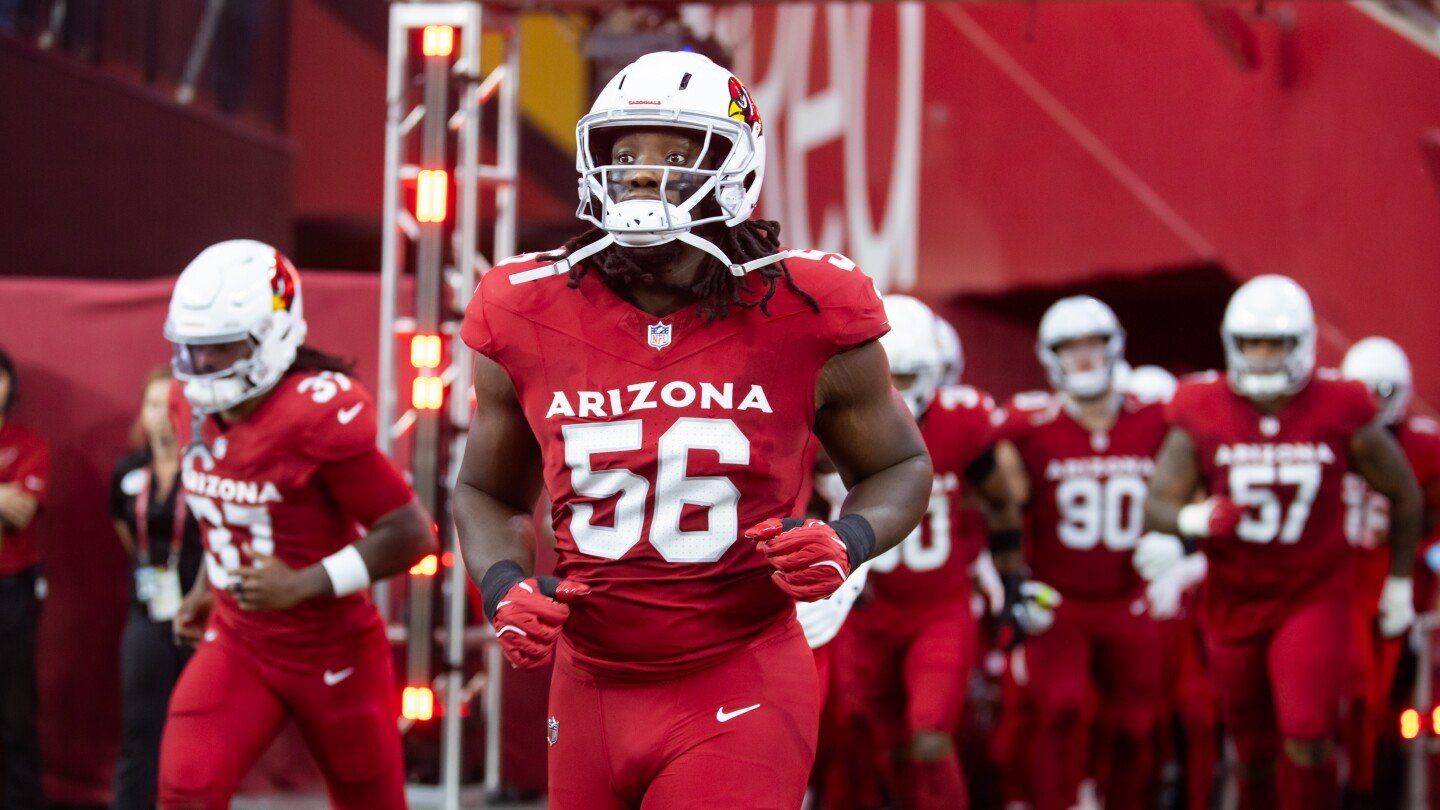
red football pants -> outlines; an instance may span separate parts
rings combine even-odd
[[[1334,763],[1305,769],[1281,760],[1282,741],[1329,742],[1335,735],[1350,653],[1350,626],[1348,598],[1326,598],[1298,607],[1269,634],[1241,640],[1227,640],[1209,632],[1208,647],[1223,721],[1235,744],[1241,768],[1241,810],[1281,808],[1295,810],[1330,806],[1335,789]],[[1274,775],[1279,764],[1278,794]]]
[[[291,717],[295,720],[326,781],[331,806],[339,808],[405,808],[403,755],[397,724],[398,709],[388,640],[379,626],[355,644],[331,649],[321,648],[283,659],[245,644],[216,622],[210,623],[214,638],[203,642],[183,672],[172,695],[160,753],[159,804],[166,808],[227,808],[238,784]]]
[[[1373,789],[1378,741],[1392,728],[1393,718],[1389,710],[1389,700],[1403,646],[1403,638],[1385,639],[1380,637],[1376,625],[1378,597],[1367,592],[1364,602],[1352,602],[1351,610],[1353,659],[1348,687],[1348,709],[1343,736],[1350,767],[1349,784],[1354,790],[1367,791]]]
[[[648,683],[597,678],[575,667],[562,636],[550,693],[550,709],[555,728],[549,755],[549,800],[552,810],[622,808],[740,808],[793,810],[801,805],[816,748],[820,710],[819,689],[813,656],[794,618],[719,662],[677,678]]]
[[[1136,810],[1142,806],[1147,769],[1148,741],[1160,674],[1160,654],[1156,624],[1148,617],[1143,600],[1096,600],[1066,599],[1056,611],[1054,624],[1048,631],[1025,640],[1025,657],[1037,713],[1037,735],[1031,772],[1036,810],[1066,810],[1075,804],[1079,781],[1087,763],[1083,720],[1092,691],[1099,696],[1108,749],[1101,758],[1110,763],[1102,786],[1108,810]]]
[[[868,710],[887,733],[892,744],[906,749],[917,732],[937,732],[953,740],[964,708],[969,673],[978,650],[978,626],[967,600],[959,599],[911,618],[877,605],[854,609],[836,641],[846,696],[860,713]],[[904,756],[900,790],[909,806],[921,810],[968,807],[968,790],[954,744],[936,759],[920,760]]]
[[[1155,738],[1156,762],[1152,764],[1157,769],[1171,759],[1175,750],[1175,724],[1177,720],[1185,741],[1186,759],[1184,766],[1187,806],[1191,808],[1209,808],[1211,798],[1214,770],[1219,754],[1218,727],[1218,707],[1213,680],[1201,648],[1200,631],[1194,619],[1183,617],[1158,623],[1163,655],[1161,687],[1157,704]]]

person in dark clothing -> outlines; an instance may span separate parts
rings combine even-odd
[[[167,414],[171,377],[167,368],[151,373],[144,390],[141,411],[132,439],[141,446],[121,459],[114,471],[111,488],[111,514],[117,532],[133,560],[134,592],[121,642],[121,675],[123,699],[123,726],[114,805],[117,810],[155,807],[160,744],[171,692],[194,648],[175,641],[170,621],[199,572],[203,552],[197,523],[187,510],[179,485],[180,450]]]
[[[49,472],[49,454],[45,442],[37,435],[13,423],[11,418],[19,384],[11,358],[0,348],[0,759],[4,762],[3,783],[0,787],[0,808],[34,809],[42,806],[40,754],[36,721],[38,701],[36,662],[36,634],[44,585],[40,573],[33,520],[45,503]]]

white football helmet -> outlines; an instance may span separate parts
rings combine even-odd
[[[589,112],[578,121],[576,167],[580,175],[578,216],[607,231],[609,236],[577,250],[558,263],[566,267],[612,244],[644,248],[678,240],[716,256],[737,276],[784,257],[779,254],[738,265],[717,246],[691,232],[697,226],[719,222],[733,228],[746,220],[755,209],[764,177],[766,146],[763,123],[751,94],[734,75],[697,52],[655,52],[644,55],[617,73],[600,93]],[[607,143],[623,128],[675,128],[691,130],[704,139],[698,160],[692,166],[612,164]],[[628,175],[639,168],[660,172],[660,199],[615,200],[615,195]],[[696,210],[707,198],[717,203],[719,211],[706,215]],[[665,191],[677,192],[681,202],[671,204]],[[711,165],[701,167],[707,156],[714,158]]]
[[[919,419],[930,405],[944,376],[946,360],[941,333],[940,320],[928,306],[915,298],[905,295],[885,295],[882,300],[890,329],[880,340],[889,360],[891,373],[895,375],[912,375],[915,380],[900,392],[915,418]]]
[[[954,326],[947,320],[937,314],[936,318],[944,363],[941,384],[947,386],[958,385],[961,379],[964,368],[964,354],[960,337]]]
[[[1345,356],[1340,369],[1344,377],[1363,382],[1373,391],[1381,405],[1381,420],[1388,425],[1398,424],[1404,417],[1413,388],[1411,367],[1406,354],[1398,344],[1384,337],[1373,336],[1362,339],[1352,346]]]
[[[1248,281],[1234,293],[1224,313],[1221,330],[1226,355],[1229,385],[1236,393],[1249,398],[1265,400],[1296,393],[1307,384],[1313,372],[1316,358],[1316,326],[1313,309],[1308,294],[1295,282],[1286,276],[1266,274]],[[1245,338],[1283,339],[1288,343],[1287,352],[1280,362],[1266,364],[1250,363],[1240,350],[1239,341]]]
[[[222,412],[273,388],[293,362],[307,334],[299,276],[292,264],[273,247],[254,240],[230,240],[207,247],[184,270],[175,284],[163,333],[173,346],[172,366],[176,377],[185,382],[185,396],[196,410],[206,413]],[[252,351],[228,368],[206,372],[196,367],[192,346],[248,341]]]
[[[1166,369],[1155,365],[1143,365],[1130,370],[1125,379],[1125,389],[1134,396],[1144,402],[1166,402],[1170,400],[1178,386],[1177,378]]]
[[[1125,333],[1114,313],[1107,305],[1095,298],[1081,295],[1062,299],[1051,306],[1042,317],[1036,351],[1052,387],[1080,399],[1094,399],[1113,389],[1118,383],[1117,370],[1124,357]],[[1105,362],[1102,368],[1080,373],[1067,372],[1055,348],[1063,343],[1085,337],[1103,337],[1106,341]]]

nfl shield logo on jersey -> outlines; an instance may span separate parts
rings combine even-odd
[[[557,719],[553,715],[547,719],[547,741],[549,746],[554,746],[558,740],[558,734],[559,724]]]
[[[661,350],[670,345],[672,337],[672,326],[661,322],[647,326],[648,334],[648,344],[657,350]]]

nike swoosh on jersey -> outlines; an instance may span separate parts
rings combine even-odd
[[[351,666],[337,672],[326,670],[323,674],[323,680],[327,686],[333,686],[343,681],[354,673],[355,667]]]
[[[723,723],[759,708],[761,704],[756,704],[730,712],[724,710],[723,706],[717,709],[716,718],[717,721]]]
[[[337,414],[338,421],[342,424],[349,424],[358,414],[364,408],[364,402],[356,404],[349,408],[339,410]]]

